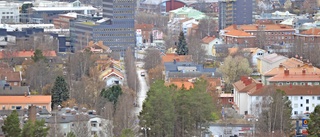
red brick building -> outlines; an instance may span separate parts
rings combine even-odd
[[[301,42],[310,44],[314,45],[320,43],[320,29],[318,28],[311,28],[311,29],[304,31],[303,32],[294,34],[294,39]]]
[[[289,43],[293,43],[294,39],[294,34],[295,30],[290,26],[283,25],[277,24],[251,24],[249,25],[232,25],[228,27],[223,30],[221,35],[223,39],[226,44],[246,44],[248,48],[249,47],[256,47],[257,45],[257,39],[259,36],[263,36],[267,44],[276,44]]]
[[[77,15],[76,13],[70,13],[66,14],[62,14],[57,17],[59,18],[54,18],[53,21],[54,27],[58,29],[60,28],[65,29],[69,29],[70,25],[70,20],[75,19]]]

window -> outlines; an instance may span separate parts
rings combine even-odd
[[[99,127],[102,127],[102,124],[100,122]]]
[[[3,110],[5,110],[5,106],[3,104],[2,109]]]
[[[294,100],[298,100],[298,96],[294,96]]]
[[[259,100],[259,96],[258,97],[257,95],[256,100]]]
[[[312,97],[313,101],[315,98],[313,95]]]
[[[315,82],[314,85],[319,85],[319,82]]]
[[[96,127],[96,124],[94,123],[91,124],[92,127]]]
[[[315,104],[312,104],[312,107],[315,107]]]
[[[306,99],[306,104],[309,104],[309,99]]]
[[[43,109],[46,109],[46,106],[42,106]]]
[[[312,82],[308,82],[307,85],[312,85]]]
[[[232,102],[232,99],[229,99],[228,102]]]
[[[305,83],[303,82],[301,82],[300,85],[305,85]]]
[[[298,104],[294,104],[294,108],[298,108]]]
[[[303,104],[300,104],[300,107],[303,107]]]
[[[302,100],[303,98],[301,95],[300,99]]]
[[[298,113],[298,111],[294,111],[294,114],[297,115]]]
[[[309,107],[306,107],[306,111],[309,111]]]
[[[15,106],[12,106],[11,109],[14,110],[15,110]]]
[[[317,100],[320,100],[320,97],[317,97]]]
[[[16,106],[16,110],[20,110],[22,107],[23,106]]]

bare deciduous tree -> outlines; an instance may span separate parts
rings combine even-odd
[[[126,51],[125,56],[125,61],[124,59],[125,65],[126,74],[127,84],[129,88],[134,90],[134,92],[135,90],[136,92],[139,87],[139,83],[136,67],[135,62],[135,58],[133,54],[133,50],[130,48],[129,47]]]
[[[157,49],[150,49],[150,48],[146,50],[146,54],[143,60],[145,64],[144,65],[144,69],[146,69],[148,71],[153,68],[154,68],[161,63],[160,51]]]
[[[201,38],[205,37],[206,36],[216,36],[218,35],[217,24],[211,15],[208,14],[204,19],[201,19],[198,26],[199,28]]]
[[[205,62],[205,58],[206,54],[205,46],[204,48],[201,44],[202,42],[200,37],[193,36],[189,36],[187,40],[188,40],[188,46],[189,52],[188,54],[192,56],[193,63],[194,62],[200,64]]]

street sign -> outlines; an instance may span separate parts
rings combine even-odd
[[[302,119],[302,127],[308,127],[308,123],[307,119]]]

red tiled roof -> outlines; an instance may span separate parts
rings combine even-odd
[[[262,87],[262,83],[258,82],[251,78],[249,77],[243,76],[242,75],[241,80],[238,81],[233,84],[234,88],[239,92],[253,92],[257,89]]]
[[[203,43],[208,44],[216,38],[215,36],[207,36],[203,38],[202,41]]]
[[[282,90],[283,91],[289,96],[293,96],[310,95],[320,95],[320,86],[314,86],[296,85],[288,85],[282,86],[269,85],[265,86],[262,86],[264,87],[260,89],[255,92],[249,94],[252,96],[262,96],[270,94],[272,92],[276,91],[276,89]]]
[[[192,61],[192,59],[190,55],[178,55],[174,53],[169,53],[165,54],[163,57],[162,55],[162,60],[163,64],[165,62],[173,62],[175,60],[178,62],[185,62]]]
[[[310,35],[320,35],[320,29],[318,28],[312,28],[310,29],[309,29],[305,31],[301,32],[301,34]]]
[[[255,37],[250,34],[244,31],[238,30],[231,30],[227,32],[226,31],[226,35],[230,36],[241,37]]]
[[[3,80],[8,79],[5,81],[12,82],[20,82],[21,81],[21,77],[20,72],[0,72],[1,79]]]
[[[102,79],[104,79],[112,75],[116,75],[121,78],[124,79],[124,77],[122,73],[116,69],[113,69],[112,67],[111,71],[101,76]]]
[[[34,51],[32,50],[30,51],[18,51],[11,53],[9,53],[7,54],[13,57],[29,58],[33,56],[34,55]],[[52,50],[53,51],[42,51],[43,55],[47,57],[55,57],[57,56],[56,51]],[[6,57],[7,56],[5,52],[7,51],[3,51],[1,52],[0,53],[0,59],[2,59]]]
[[[147,24],[141,23],[143,24],[135,24],[135,29],[141,29],[143,31],[153,31],[151,30],[155,27],[154,26],[153,24]]]

